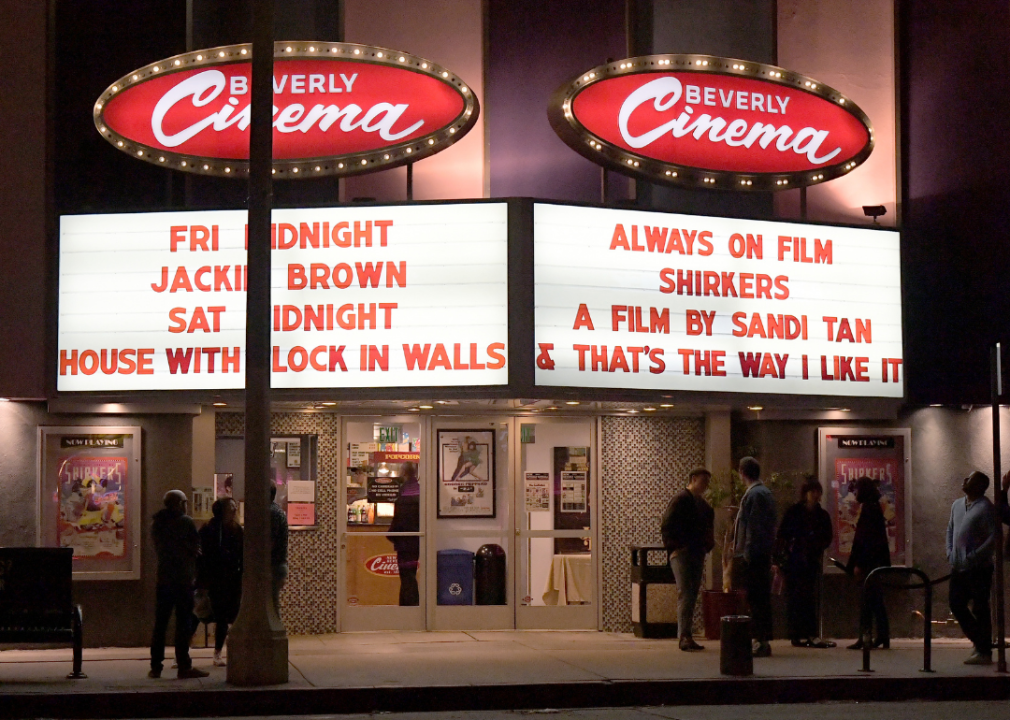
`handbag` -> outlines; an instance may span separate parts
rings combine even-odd
[[[202,622],[207,622],[213,618],[213,610],[208,590],[203,588],[199,588],[195,591],[194,600],[194,607],[193,614]]]

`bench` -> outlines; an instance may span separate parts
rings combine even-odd
[[[74,680],[88,677],[82,672],[82,614],[80,606],[72,603],[73,550],[69,548],[0,548],[0,643],[73,643],[73,672],[66,676]]]

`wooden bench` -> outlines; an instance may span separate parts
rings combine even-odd
[[[0,548],[0,643],[73,643],[73,671],[67,678],[79,679],[88,677],[82,672],[82,614],[80,606],[72,603],[72,569],[73,553],[72,548]]]

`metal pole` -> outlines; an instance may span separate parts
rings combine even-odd
[[[933,672],[931,665],[931,648],[932,616],[932,585],[927,577],[923,574],[921,574],[924,585],[924,593],[925,597],[924,604],[924,655],[923,672]]]
[[[997,634],[997,673],[1007,673],[1005,630],[1005,595],[1004,591],[1002,511],[1002,493],[1000,489],[1002,475],[1001,462],[1001,444],[999,399],[1002,393],[1001,346],[999,342],[991,350],[991,392],[993,435],[993,456],[994,468],[993,489],[997,515],[995,561],[994,575]]]
[[[406,198],[409,202],[413,200],[413,163],[408,163],[406,167]]]
[[[274,0],[254,0],[251,100],[249,204],[248,217],[248,271],[246,333],[245,520],[243,590],[239,615],[228,639],[227,681],[246,686],[280,684],[288,681],[288,642],[272,600],[271,541],[269,512],[270,338],[270,291],[272,176],[272,100]]]

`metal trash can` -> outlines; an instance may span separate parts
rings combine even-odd
[[[474,564],[474,589],[476,605],[507,605],[507,565],[505,552],[498,544],[485,544],[479,548],[476,554]]]
[[[631,613],[634,636],[642,638],[676,638],[678,634],[677,613],[678,590],[668,559],[668,553],[662,545],[631,545]]]
[[[751,617],[744,615],[730,615],[721,617],[720,659],[720,670],[722,675],[741,676],[753,676],[753,660],[751,642]]]
[[[450,549],[437,551],[437,605],[473,605],[473,564],[474,554],[468,550],[460,549]]]

